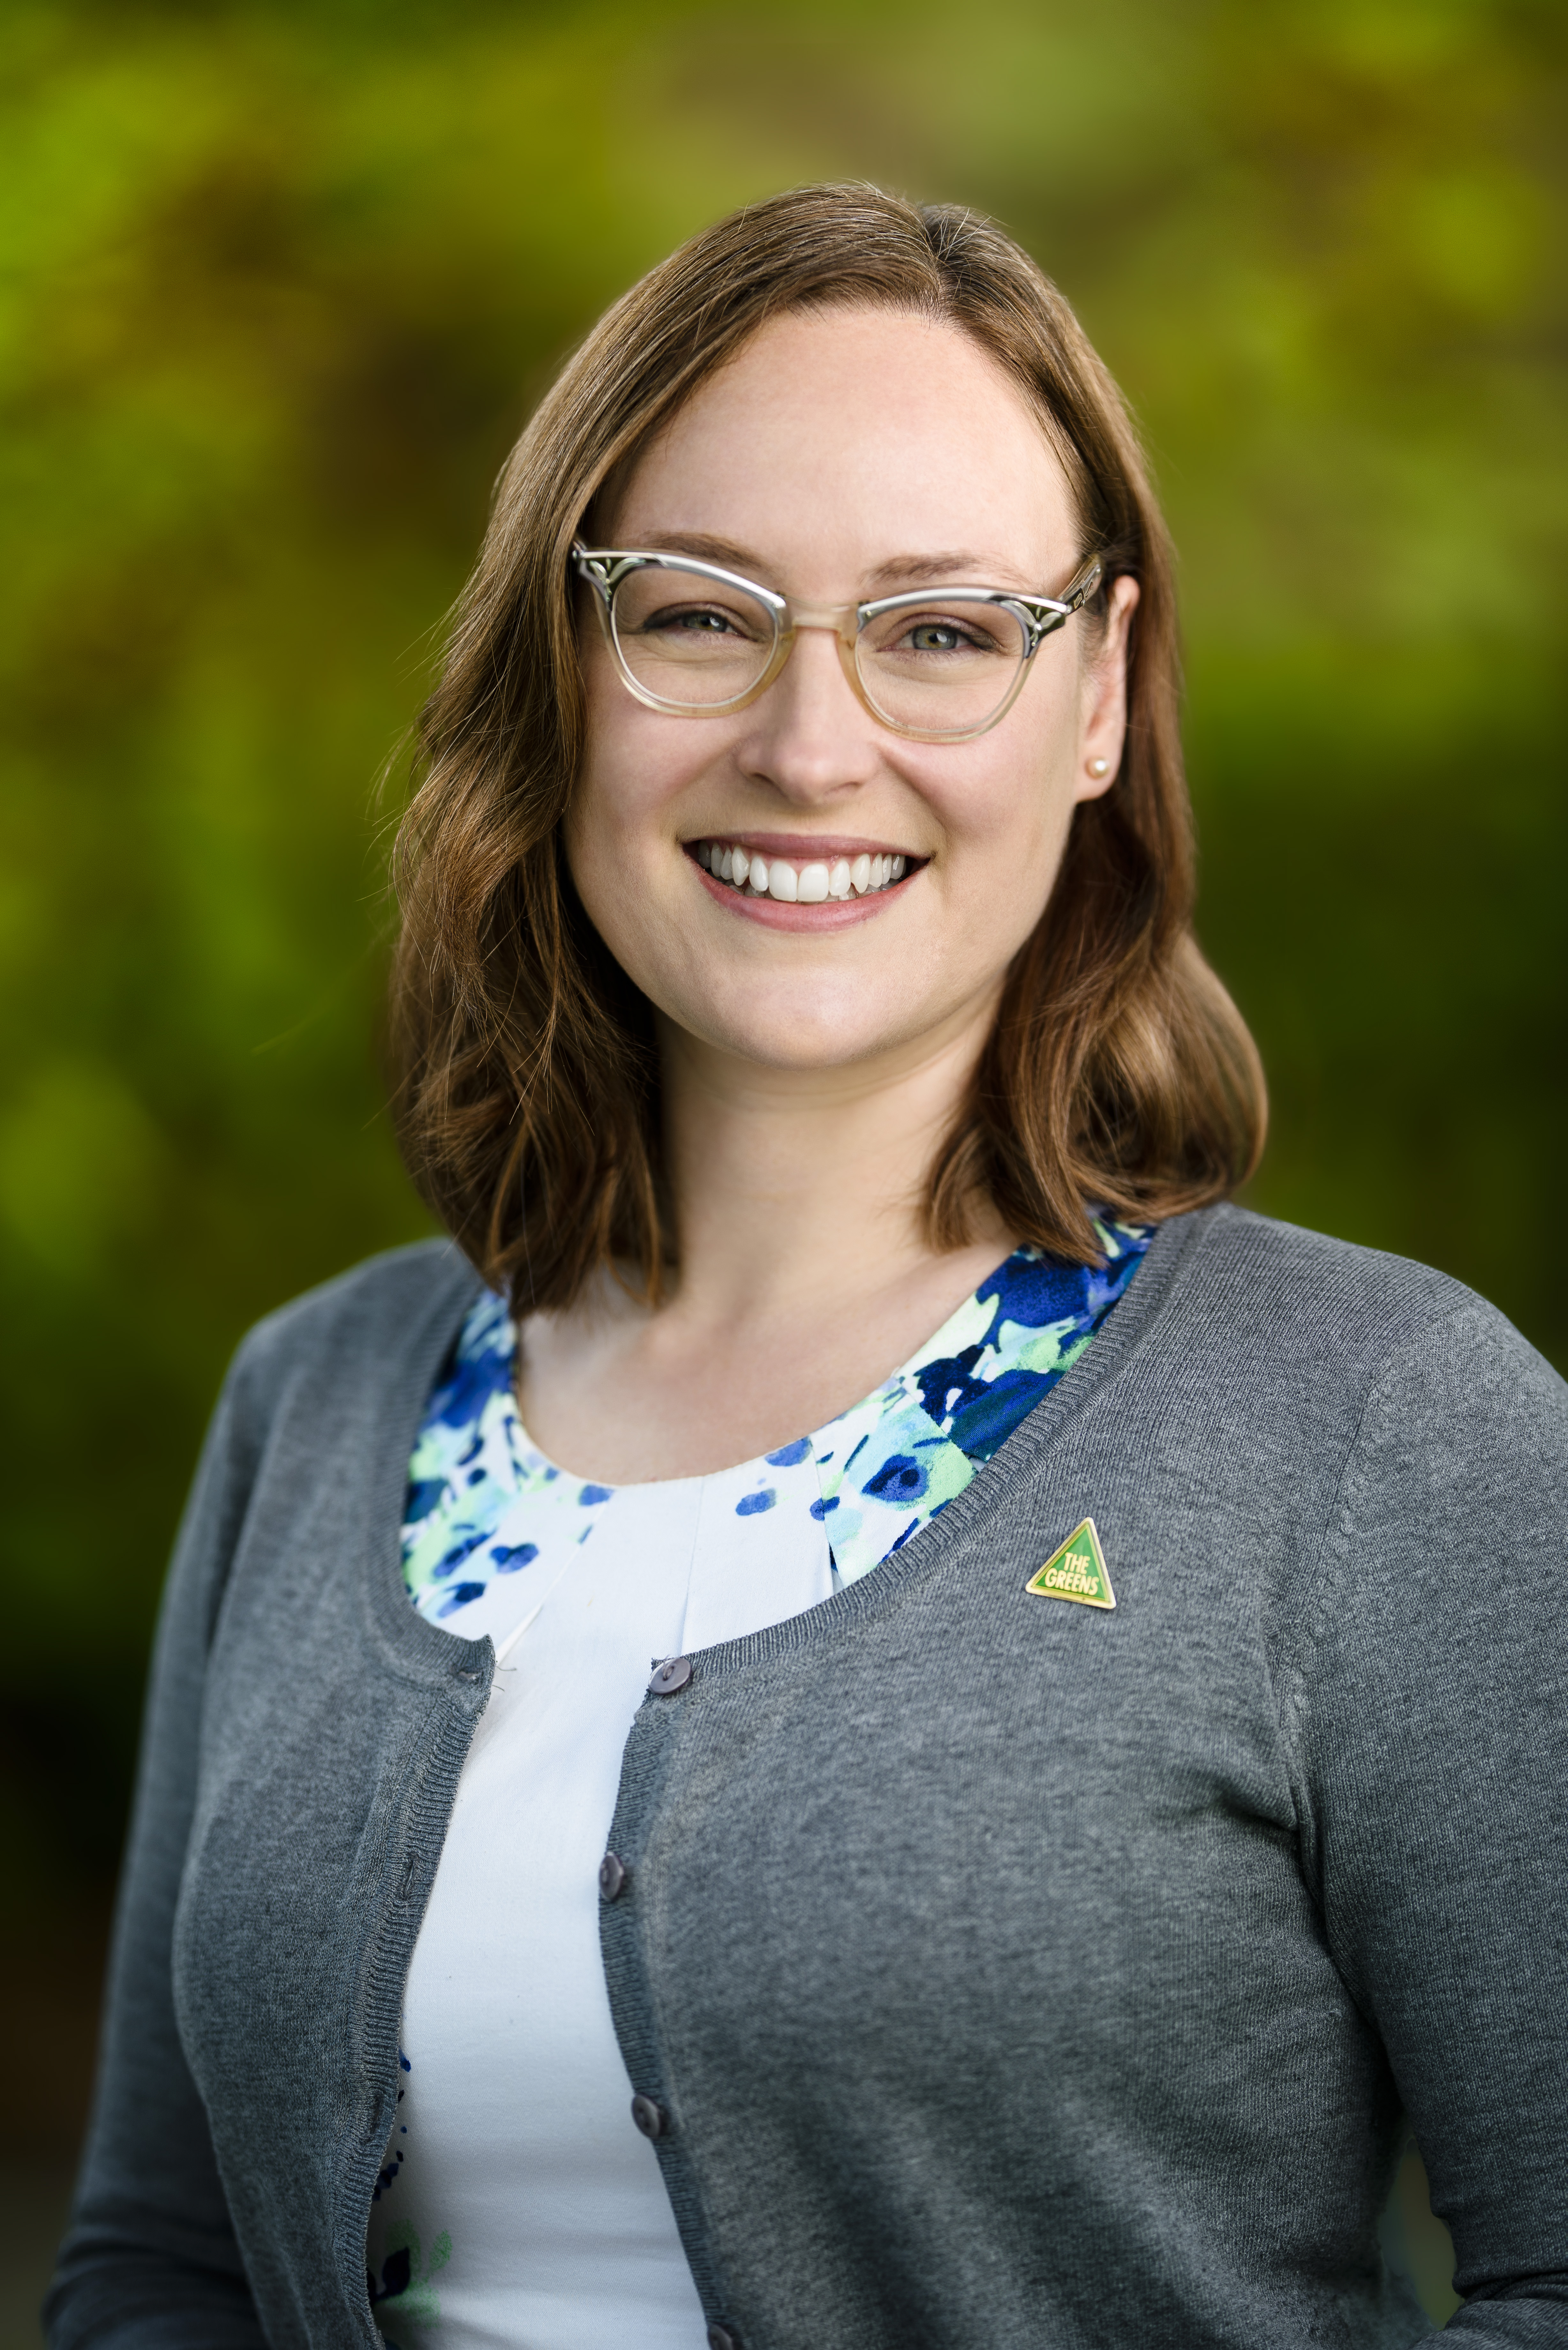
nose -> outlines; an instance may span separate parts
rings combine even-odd
[[[849,684],[835,629],[822,624],[798,625],[793,649],[782,672],[745,715],[751,723],[738,748],[744,772],[770,784],[793,804],[818,804],[870,781],[884,759],[878,729]]]

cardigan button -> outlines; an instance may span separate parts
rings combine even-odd
[[[618,1855],[611,1851],[607,1851],[600,1864],[598,1874],[598,1886],[602,1899],[608,1904],[614,1902],[623,1890],[628,1879],[628,1872]]]
[[[686,1687],[692,1679],[692,1666],[689,1658],[679,1656],[666,1659],[658,1665],[649,1678],[648,1687],[650,1693],[660,1696],[670,1696]]]
[[[669,2116],[663,2108],[651,2097],[639,2093],[631,2100],[631,2114],[636,2126],[648,2139],[656,2139],[665,2134],[669,2126]]]
[[[740,2345],[735,2336],[723,2326],[715,2324],[708,2326],[706,2338],[709,2350],[740,2350]]]

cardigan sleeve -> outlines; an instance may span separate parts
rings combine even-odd
[[[173,1555],[155,1643],[137,1788],[111,1950],[94,2106],[68,2230],[43,2314],[52,2350],[264,2350],[265,2340],[234,2237],[203,2106],[182,2050],[172,2002],[171,1936],[193,1806],[206,1663],[213,1625],[254,1473],[254,1449],[244,1441],[242,1392],[246,1356],[243,1349],[214,1415]]]
[[[1457,2254],[1455,2286],[1466,2303],[1447,2327],[1451,2339],[1500,2349],[1568,2337],[1568,1388],[1497,1313],[1472,1299],[1407,1347],[1373,1387],[1327,1531],[1293,1686],[1282,1692],[1303,1734],[1304,1852],[1318,1886],[1330,1946],[1353,1995],[1381,2037]]]

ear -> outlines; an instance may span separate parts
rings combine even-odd
[[[1137,579],[1125,574],[1117,577],[1109,593],[1107,616],[1100,644],[1085,666],[1082,683],[1075,800],[1086,800],[1104,795],[1115,781],[1122,760],[1126,734],[1127,650],[1131,617],[1140,596]]]

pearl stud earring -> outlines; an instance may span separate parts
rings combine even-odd
[[[1096,779],[1104,777],[1109,772],[1109,761],[1103,757],[1098,757],[1090,760],[1087,764],[1089,775]]]

